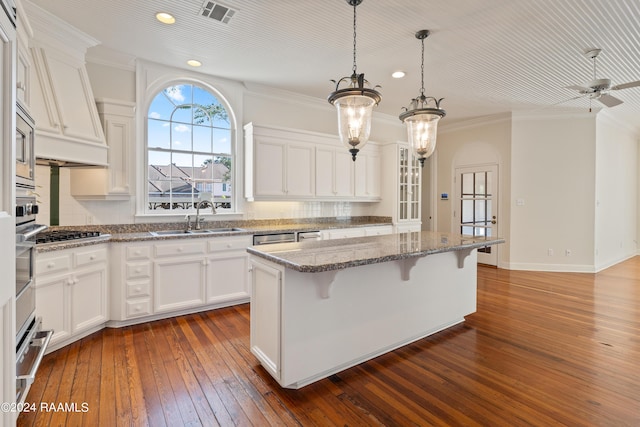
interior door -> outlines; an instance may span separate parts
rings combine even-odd
[[[459,232],[465,235],[493,237],[498,236],[498,220],[497,216],[498,208],[498,166],[494,165],[488,165],[456,168],[455,183],[456,193],[455,202],[458,206],[453,210],[454,220],[454,232]],[[497,246],[487,246],[478,249],[478,263],[497,266]]]

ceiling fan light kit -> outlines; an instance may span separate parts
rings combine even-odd
[[[330,81],[336,84],[335,91],[329,95],[328,101],[337,108],[339,134],[341,141],[349,150],[354,162],[358,153],[368,141],[370,135],[373,107],[379,104],[382,95],[376,90],[379,86],[370,89],[368,81],[364,77],[364,73],[358,74],[356,62],[356,8],[363,0],[346,0],[349,5],[353,7],[353,66],[351,75]]]

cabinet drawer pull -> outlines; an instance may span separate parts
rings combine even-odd
[[[51,263],[48,263],[46,267],[49,269],[51,269],[55,267],[55,263],[53,262],[49,262]]]
[[[96,258],[96,256],[94,255],[90,255],[89,259],[91,260],[95,260]]]
[[[177,250],[177,252],[183,252],[183,248],[181,247],[179,247],[175,250]]]
[[[135,271],[135,273],[141,273],[141,269],[140,268],[136,268]]]
[[[136,287],[135,289],[135,293],[140,293],[141,291],[141,287]]]

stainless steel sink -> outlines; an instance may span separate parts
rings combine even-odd
[[[149,233],[153,236],[169,236],[174,235],[197,234],[213,234],[218,233],[241,232],[247,230],[240,228],[213,228],[215,229],[189,230],[168,230],[150,231]]]
[[[235,232],[246,231],[245,229],[239,228],[214,228],[216,229],[212,229],[202,230],[204,231],[212,233],[216,233]]]
[[[149,233],[154,236],[178,235],[189,234],[189,231],[182,229],[184,230],[168,230],[150,231]]]

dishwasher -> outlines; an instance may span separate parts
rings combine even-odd
[[[322,238],[320,231],[306,231],[302,232],[297,232],[297,239],[295,239],[299,242],[304,241],[317,240],[321,240]]]
[[[283,233],[259,234],[253,236],[253,245],[255,246],[271,244],[296,242],[296,236],[294,232],[285,232]]]

